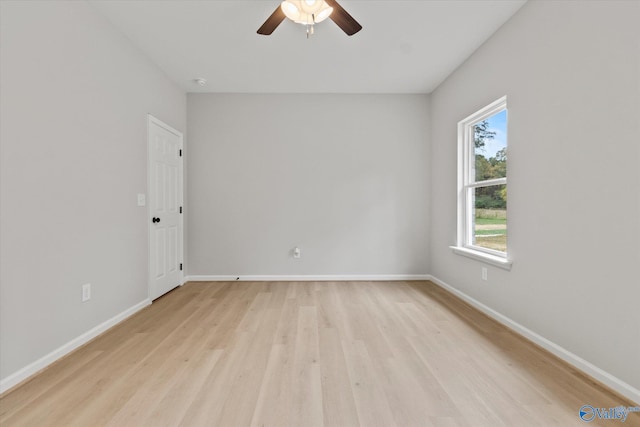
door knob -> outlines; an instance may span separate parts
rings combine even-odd
[[[160,222],[160,218],[154,217],[152,219],[153,224],[154,223],[158,223]]]

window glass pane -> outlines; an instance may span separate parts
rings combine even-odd
[[[507,185],[495,185],[485,187],[475,188],[473,205],[474,209],[473,222],[473,245],[502,252],[507,252],[507,212],[506,208],[507,200]]]
[[[507,111],[504,110],[474,125],[475,182],[493,179],[506,177],[507,159]]]

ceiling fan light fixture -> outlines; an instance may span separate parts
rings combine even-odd
[[[281,8],[287,18],[296,23],[304,25],[313,25],[322,21],[329,17],[333,11],[333,8],[327,4],[325,0],[284,0],[281,4]]]
[[[301,11],[309,15],[316,14],[323,8],[324,0],[298,0],[299,7]]]
[[[281,4],[281,8],[287,18],[293,21],[297,21],[300,17],[300,11],[296,4],[293,3],[295,2],[285,0]]]
[[[327,5],[327,7],[323,9],[317,14],[315,16],[315,22],[318,23],[323,21],[329,17],[333,11],[333,7],[331,7]]]

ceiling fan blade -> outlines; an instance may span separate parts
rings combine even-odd
[[[344,9],[338,4],[336,0],[325,0],[329,6],[333,7],[333,11],[329,17],[348,35],[350,36],[356,33],[362,29],[362,26]]]
[[[285,18],[285,15],[280,6],[279,5],[275,11],[272,14],[263,24],[257,31],[258,34],[265,35],[269,35],[273,33],[273,32],[280,24]]]

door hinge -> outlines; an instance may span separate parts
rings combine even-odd
[[[179,266],[180,271],[184,270],[183,269],[183,265],[181,262]]]
[[[181,209],[183,209],[181,205],[179,208],[179,213],[182,214],[183,212],[183,210]]]
[[[180,149],[179,152],[179,156],[182,157],[182,149]]]

